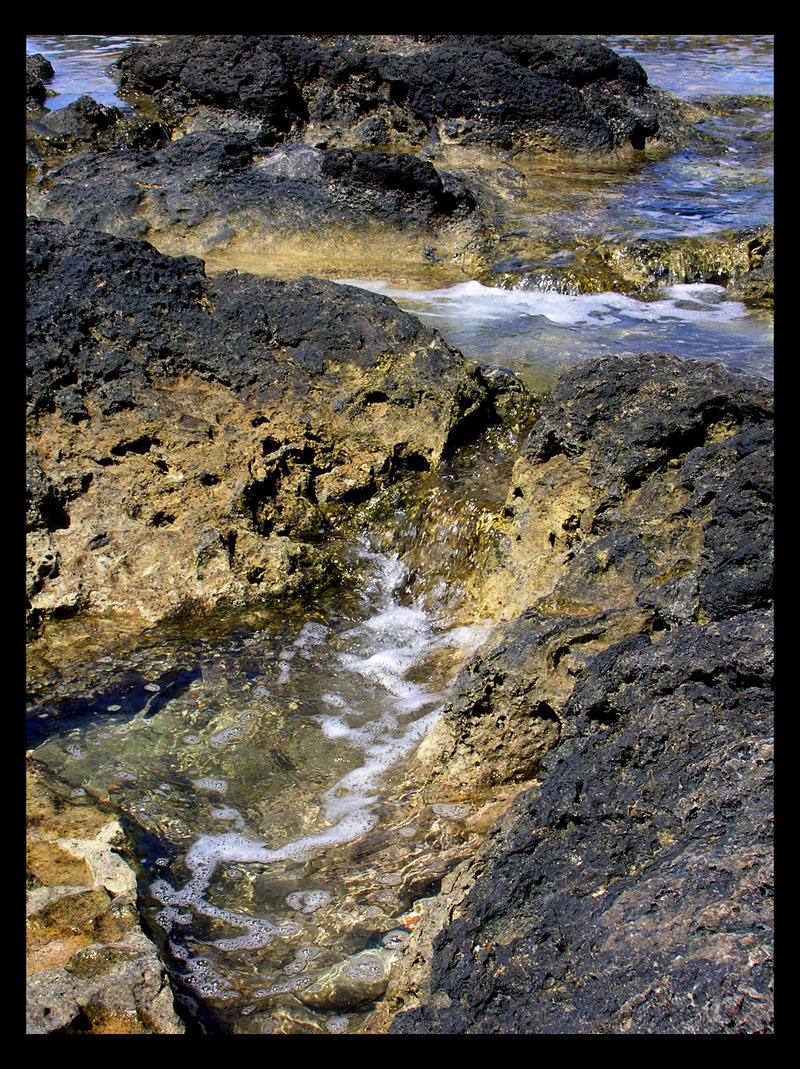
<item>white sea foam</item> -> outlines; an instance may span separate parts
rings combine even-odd
[[[408,677],[438,650],[458,646],[471,653],[487,629],[473,626],[440,633],[428,613],[419,604],[399,604],[396,596],[407,586],[408,572],[398,559],[364,549],[364,560],[370,571],[364,587],[365,619],[342,634],[333,635],[327,626],[307,623],[280,657],[281,679],[290,683],[300,664],[294,655],[314,649],[314,659],[328,658],[330,677],[320,698],[331,711],[315,716],[325,737],[345,741],[357,756],[357,764],[319,797],[327,827],[282,845],[271,846],[247,835],[238,812],[232,808],[216,807],[211,814],[221,821],[235,820],[235,827],[222,833],[201,835],[188,850],[184,862],[191,875],[183,887],[175,888],[165,879],[156,880],[151,892],[162,905],[162,922],[180,923],[187,910],[240,929],[242,934],[214,941],[221,950],[263,945],[282,935],[284,929],[263,918],[248,916],[215,906],[208,895],[216,871],[232,863],[265,865],[287,860],[304,862],[321,850],[358,840],[377,824],[375,806],[386,771],[409,755],[431,728],[441,711],[444,694],[434,686]],[[199,778],[194,784],[199,788],[225,790],[225,782]],[[227,741],[231,727],[213,736],[216,743]],[[214,980],[200,969],[200,985]]]
[[[549,290],[489,287],[473,280],[444,289],[420,291],[394,289],[382,281],[349,279],[349,284],[386,295],[425,318],[484,323],[488,320],[508,320],[520,317],[540,317],[560,326],[615,325],[623,319],[646,322],[670,320],[726,322],[744,317],[748,312],[742,303],[723,299],[726,293],[724,287],[707,284],[687,284],[668,287],[661,298],[647,301],[614,292],[572,295]]]

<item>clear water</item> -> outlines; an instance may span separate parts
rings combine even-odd
[[[135,839],[145,914],[164,949],[183,1003],[211,1032],[358,1031],[362,1009],[310,1008],[301,998],[336,962],[372,947],[382,953],[408,930],[408,910],[435,880],[435,857],[451,857],[470,838],[460,811],[423,804],[398,786],[407,756],[438,716],[455,669],[482,639],[490,622],[458,619],[458,574],[469,551],[469,528],[503,488],[445,478],[429,488],[438,505],[413,514],[398,506],[397,541],[391,548],[365,540],[346,548],[353,590],[320,601],[301,618],[279,614],[195,634],[149,634],[137,643],[66,655],[53,650],[31,661],[27,746],[72,792],[77,805],[88,795],[114,807]],[[384,293],[434,326],[475,361],[509,367],[536,387],[551,384],[562,367],[604,353],[658,349],[712,360],[772,378],[772,325],[713,286],[676,286],[647,301],[615,294],[576,295],[530,288],[494,288],[469,279],[453,287],[402,290],[381,278],[349,281]],[[546,239],[552,260],[569,256],[581,235],[604,235],[609,239],[709,233],[772,218],[771,108],[757,103],[710,120],[719,139],[715,149],[645,161],[622,172],[530,174],[527,194],[507,217],[512,253],[515,230]],[[614,37],[609,44],[640,59],[655,83],[686,99],[732,94],[772,96],[772,54],[770,38]],[[48,108],[63,107],[83,93],[119,105],[105,69],[131,38],[82,36],[30,37],[26,49],[46,54],[57,71]],[[473,471],[493,471],[494,458]]]
[[[107,74],[107,69],[131,43],[159,40],[159,36],[131,35],[30,35],[25,38],[27,55],[42,54],[53,66],[54,78],[46,84],[56,95],[48,97],[45,107],[50,111],[62,109],[86,94],[105,106],[115,106],[128,113],[131,106],[116,95],[117,83]]]
[[[385,294],[441,332],[453,344],[467,354],[480,355],[482,362],[508,367],[533,389],[551,386],[562,369],[589,358],[623,352],[665,351],[690,358],[710,359],[748,373],[771,379],[773,375],[773,328],[771,322],[748,311],[742,303],[728,300],[723,287],[704,284],[673,285],[664,289],[660,298],[649,302],[615,293],[573,295],[535,289],[504,289],[488,287],[474,281],[439,290],[417,291],[397,290],[380,281],[347,280],[351,283]]]

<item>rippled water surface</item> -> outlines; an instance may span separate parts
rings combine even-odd
[[[211,1032],[358,1031],[361,1009],[347,1010],[325,992],[345,979],[366,990],[408,935],[415,901],[436,888],[431,858],[457,852],[469,835],[462,808],[425,805],[398,790],[398,770],[442,709],[454,671],[485,636],[490,621],[458,620],[458,576],[468,557],[469,531],[504,485],[432,478],[430,490],[439,504],[422,519],[398,506],[396,545],[379,545],[367,537],[343,550],[353,585],[329,600],[323,598],[302,617],[276,613],[195,633],[152,633],[133,646],[98,641],[96,649],[38,651],[30,660],[28,747],[71,791],[76,803],[91,795],[118,811],[137,844],[145,916],[163,947],[184,1004]],[[764,37],[617,37],[607,43],[643,62],[652,82],[687,100],[739,94],[754,99],[712,118],[715,148],[644,161],[623,172],[531,175],[531,200],[508,217],[509,227],[545,234],[555,263],[579,233],[625,238],[706,234],[772,219],[772,39]],[[475,361],[510,367],[535,386],[551,384],[561,368],[593,355],[655,348],[716,361],[772,378],[772,325],[712,285],[672,286],[648,301],[613,293],[572,294],[527,287],[495,288],[471,280],[446,288],[401,289],[380,277],[350,281],[387,294],[434,326]],[[28,53],[43,52],[57,69],[49,108],[63,107],[86,91],[104,103],[119,103],[104,71],[128,37],[27,37]],[[474,469],[510,463],[510,441]]]
[[[49,60],[54,70],[54,78],[46,85],[55,95],[47,98],[46,107],[52,111],[66,107],[83,95],[89,95],[104,106],[116,106],[123,110],[130,110],[129,105],[116,95],[117,83],[107,74],[107,69],[131,43],[159,40],[159,36],[101,35],[30,35],[25,38],[27,55],[42,54]]]

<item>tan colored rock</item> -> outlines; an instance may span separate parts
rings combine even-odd
[[[65,807],[49,787],[34,764],[27,766],[29,817],[27,837],[28,874],[26,959],[27,985],[27,1034],[83,1032],[121,1034],[182,1034],[184,1025],[176,1014],[166,973],[155,946],[141,929],[136,904],[136,875],[117,850],[124,848],[124,835],[118,822],[91,803]],[[78,830],[79,837],[63,833]]]

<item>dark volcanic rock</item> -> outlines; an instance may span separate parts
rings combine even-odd
[[[455,921],[436,939],[429,988],[436,996],[395,1019],[391,1033],[759,1033],[772,1031],[772,761],[771,612],[758,612],[704,625],[687,625],[655,642],[641,635],[607,649],[579,679],[567,708],[569,734],[543,763],[540,789],[523,793],[512,806],[482,862],[482,871]]]
[[[317,235],[331,227],[371,232],[391,226],[399,235],[414,234],[421,241],[446,239],[448,231],[460,228],[459,245],[478,239],[483,224],[471,193],[456,178],[440,175],[430,163],[404,154],[368,153],[339,150],[323,151],[300,145],[254,154],[250,142],[213,133],[198,133],[154,151],[85,152],[64,164],[28,195],[30,213],[127,237],[144,237],[173,251],[204,253],[237,237],[249,237],[254,241],[285,241],[293,235]],[[343,238],[340,259],[347,256],[347,240]]]
[[[436,335],[384,297],[310,278],[287,283],[231,273],[207,280],[201,260],[167,258],[144,242],[130,242],[94,231],[72,233],[58,223],[28,219],[28,247],[29,585],[32,621],[82,610],[115,611],[153,620],[197,608],[291,595],[329,579],[331,562],[319,539],[329,523],[403,471],[432,468],[456,443],[493,418],[495,386]]]
[[[771,386],[709,363],[645,354],[590,361],[563,375],[547,400],[516,465],[506,506],[505,536],[496,543],[500,578],[485,587],[510,617],[459,675],[443,716],[417,756],[442,798],[463,798],[515,782],[528,784],[489,838],[488,847],[455,881],[472,888],[462,901],[439,903],[430,915],[445,919],[444,930],[421,931],[409,953],[409,980],[395,983],[393,1033],[768,1032],[772,1030],[772,886],[773,437]],[[428,940],[426,980],[413,979]]]
[[[509,35],[467,35],[432,38],[392,36],[385,37],[305,38],[284,34],[179,37],[158,45],[134,46],[118,61],[122,93],[149,94],[172,121],[205,108],[250,120],[250,132],[263,143],[274,144],[289,134],[350,145],[420,144],[430,137],[450,142],[598,153],[622,146],[641,148],[651,139],[672,140],[684,134],[673,101],[648,85],[645,73],[635,61],[621,58],[598,42],[574,37]]]
[[[638,357],[623,356],[585,363],[560,377],[522,450],[522,456],[534,462],[544,462],[556,456],[574,457],[585,454],[589,461],[589,475],[594,487],[606,494],[639,488],[650,473],[664,468],[670,460],[705,442],[712,426],[740,426],[764,421],[772,410],[771,385],[730,373],[723,365],[656,354],[642,354]]]
[[[193,35],[188,37],[173,38],[161,45],[132,45],[118,62],[121,92],[153,95],[168,113],[183,110],[192,103],[204,104],[254,117],[261,123],[263,143],[273,143],[304,118],[304,103],[279,53],[271,45],[271,39],[241,35],[213,36]]]
[[[123,113],[117,108],[102,105],[89,96],[85,95],[63,108],[49,113],[40,120],[40,125],[45,128],[50,137],[66,144],[84,141],[89,142],[93,140],[102,132],[121,118]]]
[[[54,72],[52,65],[42,54],[26,55],[26,102],[28,109],[36,111],[42,108],[47,97],[46,82],[53,78]]]

